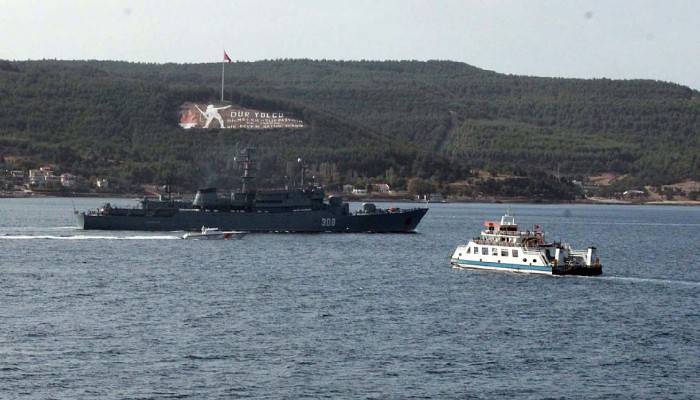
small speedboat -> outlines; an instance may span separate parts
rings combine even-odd
[[[242,231],[222,231],[217,228],[211,228],[202,226],[201,232],[191,233],[187,233],[183,235],[182,239],[199,240],[217,240],[238,239],[244,236],[248,232]]]

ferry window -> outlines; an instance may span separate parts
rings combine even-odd
[[[508,250],[506,249],[502,249],[501,252],[501,256],[508,256]]]
[[[466,254],[470,254],[471,253],[471,249],[472,248],[468,247],[466,253]]]
[[[532,262],[535,263],[538,261],[535,259],[533,259]]]
[[[518,257],[518,250],[514,249],[512,251],[512,257]]]
[[[479,249],[480,248],[476,247],[474,249],[474,254],[479,254]]]
[[[482,254],[484,255],[488,255],[488,247],[482,247]]]
[[[492,247],[492,255],[494,256],[498,256],[498,250],[495,246],[493,249]]]

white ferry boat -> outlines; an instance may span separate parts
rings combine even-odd
[[[546,243],[544,234],[536,224],[533,230],[523,231],[519,230],[514,217],[507,213],[501,219],[500,224],[490,221],[484,223],[485,228],[480,236],[472,239],[465,245],[458,246],[451,258],[451,264],[456,267],[491,270],[532,273],[552,275],[583,275],[590,276],[602,274],[602,267],[596,253],[596,247],[590,247],[585,250],[575,250],[565,243],[556,242]]]

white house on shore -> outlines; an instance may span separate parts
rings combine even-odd
[[[44,166],[38,169],[29,169],[29,185],[35,188],[43,189],[48,188],[55,188],[61,185],[61,181],[60,177],[55,175],[51,167],[47,166]]]
[[[387,193],[391,192],[390,186],[388,184],[384,183],[380,183],[376,184],[372,184],[372,187],[375,192],[382,193]]]
[[[623,197],[641,197],[646,195],[647,194],[643,191],[639,190],[625,190],[627,191],[623,192]]]
[[[96,186],[98,189],[102,189],[105,190],[109,188],[109,183],[107,179],[103,178],[97,178],[96,182]]]
[[[68,173],[64,173],[60,175],[60,179],[61,185],[62,186],[66,188],[74,188],[77,184],[77,178],[75,175]]]

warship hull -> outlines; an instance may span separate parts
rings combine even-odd
[[[310,210],[283,212],[223,212],[196,210],[178,210],[170,215],[149,215],[145,213],[139,213],[135,215],[97,215],[80,212],[76,213],[77,227],[88,230],[126,230],[149,231],[198,231],[204,226],[216,227],[222,230],[230,230],[254,232],[299,232],[303,233],[326,232],[346,232],[399,233],[414,232],[416,227],[428,210],[426,207],[395,212],[339,215],[329,210]]]

